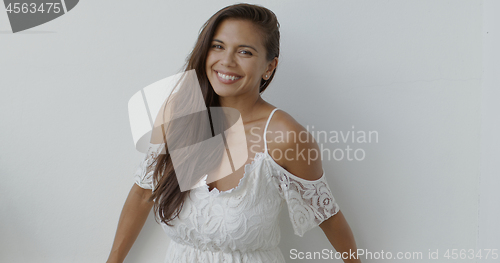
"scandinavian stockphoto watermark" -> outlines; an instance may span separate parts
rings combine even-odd
[[[342,160],[353,161],[363,161],[366,157],[366,153],[365,149],[357,145],[362,145],[379,142],[379,135],[378,131],[372,130],[368,131],[360,130],[355,130],[354,124],[351,130],[343,131],[332,130],[328,131],[322,130],[315,130],[313,124],[311,127],[307,125],[305,130],[299,132],[291,131],[282,132],[278,131],[273,132],[269,130],[266,133],[266,143],[272,142],[281,143],[286,143],[290,145],[294,145],[294,148],[290,148],[283,150],[276,148],[269,152],[276,159],[281,159],[283,158],[289,161],[305,160],[309,164],[319,158],[323,161],[326,160],[344,161]],[[259,143],[262,139],[261,132],[259,127],[253,127],[250,132],[254,136],[259,139],[249,141],[253,143]],[[316,142],[318,145],[318,149],[314,148],[299,148],[299,143],[305,143]],[[345,147],[333,147],[340,144],[345,144]],[[250,150],[256,152],[253,148],[258,146],[253,145]],[[355,144],[354,148],[351,148],[351,144]]]

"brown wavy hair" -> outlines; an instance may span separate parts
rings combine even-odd
[[[219,97],[215,92],[208,79],[206,71],[206,60],[214,34],[219,24],[226,19],[238,19],[250,21],[259,28],[259,32],[263,37],[263,44],[266,49],[266,59],[270,61],[279,56],[279,46],[280,40],[279,23],[275,14],[263,6],[242,3],[228,6],[220,10],[204,23],[200,31],[196,44],[186,60],[184,71],[195,70],[196,74],[207,109],[211,107],[220,107]],[[169,222],[179,215],[186,197],[191,190],[181,191],[179,185],[168,148],[172,150],[172,146],[181,147],[187,145],[179,145],[173,146],[174,142],[165,140],[169,147],[164,147],[165,153],[155,155],[152,163],[146,167],[151,172],[154,168],[153,178],[154,188],[153,193],[149,201],[154,201],[154,213],[160,218],[162,222],[170,226]],[[212,155],[206,155],[194,161],[190,159],[189,163],[190,171],[194,172],[198,164],[217,163],[213,161],[221,156],[220,150]],[[192,133],[196,133],[197,129],[190,125],[190,129],[178,129],[173,131],[175,142],[186,141],[182,139]],[[259,91],[261,94],[266,89],[274,77],[275,69],[268,80],[261,79]],[[204,117],[198,114],[192,116],[190,123],[201,123]],[[189,107],[189,103],[180,103],[175,107],[183,108]],[[156,215],[154,219],[158,222]]]

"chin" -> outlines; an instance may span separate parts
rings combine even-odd
[[[213,85],[214,92],[220,97],[229,97],[234,95],[234,90],[222,87],[214,87]]]
[[[228,85],[226,85],[219,83],[216,79],[214,82],[209,80],[215,93],[219,96],[222,97],[228,97],[237,95],[235,93],[238,89],[239,87],[232,86]],[[215,82],[215,85],[211,84]]]

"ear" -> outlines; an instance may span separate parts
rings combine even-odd
[[[276,57],[274,57],[273,60],[269,61],[265,72],[264,73],[262,77],[264,80],[268,80],[272,74],[274,70],[277,66],[278,62],[278,58]],[[266,76],[267,74],[267,78]]]

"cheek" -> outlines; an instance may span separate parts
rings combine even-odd
[[[214,57],[212,53],[211,55],[210,51],[207,55],[206,64],[206,68],[207,70],[211,69],[212,66],[215,60],[214,61]]]
[[[260,60],[254,60],[247,64],[249,65],[247,66],[251,72],[252,71],[255,74],[259,74],[265,70],[265,63],[259,59]]]
[[[247,74],[256,75],[259,69],[259,68],[258,64],[253,61],[248,60],[244,60],[240,62],[240,65],[244,70]]]
[[[262,70],[259,64],[253,63],[252,65],[248,65],[247,70],[248,74],[252,75],[253,78],[260,79],[261,76],[261,72]]]

